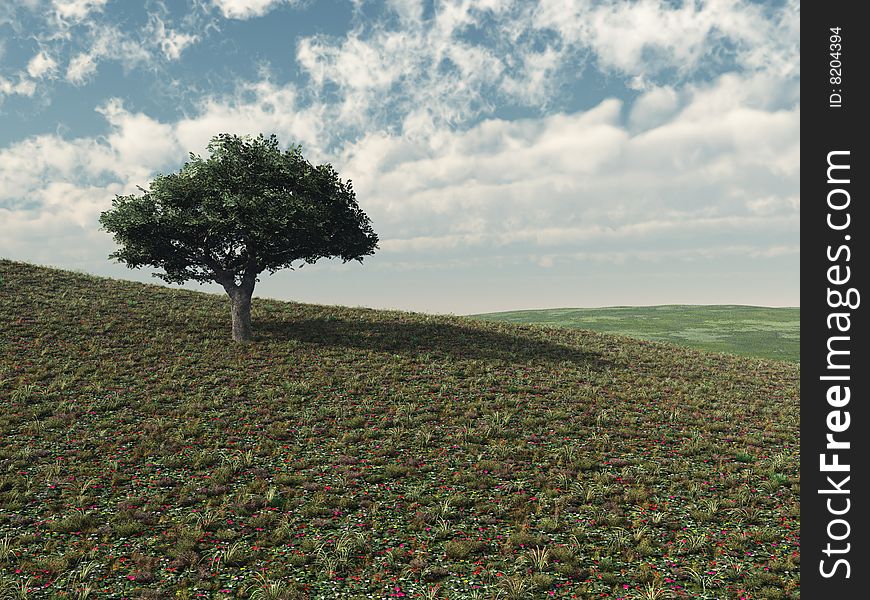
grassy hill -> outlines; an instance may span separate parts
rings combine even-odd
[[[731,305],[663,305],[643,307],[618,307],[579,309],[555,309],[516,311],[473,315],[484,320],[580,328],[701,349],[747,356],[800,362],[800,308],[779,308]]]
[[[572,329],[554,329],[417,314],[254,300],[255,344],[229,343],[229,305],[222,297],[0,261],[0,578],[3,594],[31,598],[612,598],[799,598],[799,367],[788,363],[727,356]]]

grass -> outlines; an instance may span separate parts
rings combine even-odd
[[[799,598],[799,366],[782,362],[732,357],[579,330],[533,327],[460,318],[254,300],[255,344],[229,343],[229,306],[221,297],[0,261],[0,597],[31,598],[625,598]]]
[[[473,315],[473,318],[501,322],[579,328],[717,352],[799,363],[800,357],[800,308],[778,308],[732,305],[664,305],[643,307],[620,307],[577,309],[572,308],[516,311]]]

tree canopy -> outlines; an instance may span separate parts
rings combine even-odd
[[[351,182],[342,180],[330,164],[314,166],[304,158],[298,145],[282,151],[276,137],[255,137],[221,134],[213,138],[208,146],[210,156],[203,158],[193,154],[177,173],[156,176],[147,189],[139,188],[142,193],[115,197],[112,209],[102,213],[99,220],[105,230],[112,233],[120,248],[110,256],[134,268],[149,266],[163,269],[154,275],[168,282],[214,281],[222,285],[235,304],[247,298],[248,308],[258,274],[301,265],[330,257],[361,261],[376,251],[378,239],[368,218],[358,205]],[[234,338],[236,334],[236,313],[234,308]],[[248,314],[248,338],[251,332]]]

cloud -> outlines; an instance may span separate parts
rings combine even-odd
[[[281,86],[267,80],[254,83],[246,83],[239,86],[234,94],[204,98],[199,104],[197,113],[180,120],[173,126],[181,147],[198,153],[203,152],[210,138],[218,132],[242,134],[273,133],[284,143],[300,143],[305,147],[306,155],[316,160],[324,156],[325,147],[328,143],[324,129],[329,121],[329,115],[324,114],[324,106],[317,104],[303,106],[300,102],[298,91],[291,85]]]
[[[471,15],[467,7],[448,2],[439,8],[434,24],[410,21],[407,29],[390,30],[379,27],[370,32],[355,31],[342,40],[318,36],[302,38],[297,45],[296,60],[310,79],[313,88],[321,98],[332,95],[330,89],[337,88],[337,119],[345,126],[359,130],[372,123],[383,123],[401,115],[417,112],[416,124],[425,129],[428,123],[445,123],[460,124],[488,109],[487,91],[493,91],[501,78],[505,67],[496,50],[481,44],[469,43],[454,36],[456,29],[469,22]]]
[[[133,190],[162,168],[174,167],[186,154],[179,148],[174,128],[141,113],[130,113],[119,99],[111,99],[96,110],[105,118],[109,128],[107,135],[96,137],[84,137],[68,140],[57,134],[48,134],[31,137],[0,150],[0,205],[24,207],[27,211],[38,209],[40,199],[46,198],[44,190],[57,183],[66,183],[76,186],[98,187],[119,185],[125,189]]]
[[[380,133],[368,135],[346,148],[340,160],[342,172],[354,180],[357,192],[382,232],[384,254],[447,253],[451,255],[496,253],[513,246],[518,253],[551,246],[585,252],[603,245],[610,252],[668,247],[687,251],[744,240],[747,247],[766,237],[772,245],[793,246],[799,232],[799,107],[787,109],[746,107],[758,103],[750,92],[742,105],[726,99],[739,83],[730,75],[704,85],[648,92],[630,106],[628,122],[623,122],[621,102],[610,99],[587,111],[514,121],[490,119],[462,132],[442,128],[424,138]],[[744,86],[764,94],[751,75],[742,79]]]
[[[68,64],[65,76],[66,80],[75,85],[80,85],[86,82],[90,76],[96,72],[97,66],[96,55],[91,53],[80,53],[71,58]]]
[[[422,0],[387,0],[387,5],[399,18],[402,23],[407,24],[419,23],[422,19],[424,9]]]
[[[352,128],[368,122],[382,123],[393,115],[407,115],[421,132],[439,124],[459,126],[487,113],[505,96],[523,102],[539,102],[553,89],[549,85],[554,71],[561,66],[562,56],[549,47],[532,48],[535,35],[526,35],[528,40],[520,42],[516,39],[529,32],[520,30],[523,5],[507,2],[471,2],[448,0],[439,4],[431,16],[425,18],[421,2],[390,2],[387,7],[399,18],[397,28],[380,23],[358,27],[343,38],[316,36],[302,38],[297,45],[296,59],[319,93],[330,96],[335,87],[341,108],[338,118]]]
[[[298,0],[214,0],[214,6],[218,8],[224,17],[228,19],[237,19],[242,20],[262,16],[279,5],[284,4],[295,5],[299,4]]]
[[[720,243],[730,234],[752,230],[759,232],[783,231],[792,228],[797,222],[797,215],[793,212],[777,218],[764,218],[729,216],[713,218],[699,218],[691,214],[682,215],[678,218],[640,221],[614,226],[593,225],[570,227],[549,227],[520,229],[504,232],[465,234],[447,234],[439,236],[421,236],[404,239],[399,238],[387,239],[381,244],[383,252],[405,254],[412,252],[432,252],[465,247],[480,248],[519,245],[525,250],[530,247],[541,248],[578,245],[598,246],[606,242],[617,244],[622,247],[631,247],[656,237],[685,233],[689,226],[694,234],[718,234]],[[688,247],[671,252],[699,251]],[[716,247],[715,241],[711,246]]]
[[[0,23],[7,19],[16,38],[25,48],[31,39],[38,43],[39,50],[26,65],[24,71],[31,80],[54,79],[59,75],[69,83],[80,87],[95,77],[101,63],[108,61],[119,63],[126,73],[144,67],[156,74],[166,63],[180,60],[186,49],[201,41],[214,26],[214,17],[197,1],[185,16],[179,16],[177,24],[169,21],[171,14],[162,2],[155,3],[156,12],[144,11],[147,21],[144,26],[130,25],[129,21],[119,21],[113,11],[105,11],[108,0],[52,0],[46,8],[18,6],[14,9],[0,9]],[[0,76],[10,82],[10,72],[0,64]]]
[[[28,207],[32,210],[40,191],[52,182],[61,181],[86,183],[119,167],[110,149],[93,138],[82,138],[74,140],[65,140],[57,135],[41,135],[31,137],[0,150],[0,205]]]
[[[641,0],[637,2],[590,3],[583,0],[542,0],[533,13],[534,27],[553,29],[570,46],[590,49],[594,54],[596,63],[603,71],[614,71],[641,81],[658,78],[673,70],[685,77],[699,70],[735,65],[754,70],[775,70],[780,77],[797,73],[794,61],[798,54],[799,38],[799,3],[792,0],[779,7],[740,1],[718,1],[673,3],[656,0]],[[784,68],[782,63],[790,63],[792,68]]]
[[[111,130],[104,140],[112,157],[114,166],[109,168],[117,178],[125,182],[134,183],[138,178],[144,185],[144,180],[162,168],[175,165],[187,155],[180,147],[173,127],[141,113],[132,113],[126,110],[119,99],[110,99],[107,103],[96,110],[106,118]]]
[[[146,33],[151,43],[157,46],[168,60],[179,60],[185,48],[199,41],[200,37],[197,34],[185,33],[178,30],[168,29],[162,19],[156,15],[151,15]]]
[[[34,194],[33,199],[39,203],[40,210],[18,210],[0,205],[0,241],[0,254],[7,257],[19,257],[34,262],[45,264],[87,264],[103,259],[111,250],[111,244],[107,236],[99,231],[96,225],[99,213],[110,206],[109,200],[122,190],[121,185],[92,186],[59,181],[49,183]],[[64,248],[63,253],[58,255],[57,247]]]
[[[756,215],[763,216],[768,216],[786,213],[794,214],[799,212],[800,208],[800,198],[797,196],[786,196],[784,197],[770,196],[764,197],[754,197],[747,200],[746,205],[750,212]]]
[[[27,69],[28,74],[33,78],[39,78],[53,75],[57,68],[57,62],[49,55],[44,51],[42,51],[37,54],[28,62]]]
[[[137,185],[144,185],[160,168],[175,166],[181,156],[172,127],[141,114],[127,112],[120,101],[112,99],[99,109],[109,124],[110,134],[100,138],[83,137],[67,141],[57,134],[34,136],[0,150],[0,240],[0,254],[54,262],[47,257],[58,248],[64,248],[65,260],[99,260],[107,254],[107,240],[98,232],[97,217],[100,211],[108,209],[115,194],[134,193]]]
[[[646,92],[646,100],[635,107],[634,127],[652,127],[677,107],[673,86],[710,77],[718,71],[752,72],[797,81],[799,67],[788,69],[782,65],[793,64],[799,48],[799,6],[792,1],[778,8],[745,2],[672,3],[648,0],[630,3],[593,3],[577,0],[543,0],[539,3],[444,1],[426,18],[419,2],[388,1],[388,9],[399,18],[396,24],[362,22],[345,37],[307,36],[298,41],[296,59],[320,99],[328,99],[338,105],[337,120],[361,133],[372,126],[384,127],[399,115],[421,135],[440,126],[463,127],[492,112],[498,106],[522,105],[544,112],[565,102],[559,96],[590,65],[605,75],[623,77],[629,86]],[[765,55],[773,57],[768,65],[758,59]],[[774,37],[771,27],[780,27]]]
[[[305,110],[290,110],[296,104],[295,91],[265,82],[240,87],[238,96],[204,100],[197,115],[172,123],[165,123],[143,113],[129,111],[120,99],[112,98],[97,108],[110,129],[106,135],[68,140],[56,134],[33,136],[0,150],[0,255],[25,257],[46,262],[59,262],[46,258],[59,247],[76,248],[76,260],[102,261],[108,252],[106,237],[97,232],[96,218],[100,211],[108,209],[115,194],[135,193],[138,186],[146,186],[157,172],[169,172],[179,168],[190,150],[202,153],[210,138],[218,132],[256,133],[278,133],[282,140],[307,141],[314,147],[321,118]],[[318,156],[315,150],[305,153],[309,157]]]
[[[58,184],[107,192],[94,201],[106,208],[113,193],[123,190],[134,192],[137,186],[145,186],[156,173],[176,170],[186,158],[188,151],[204,152],[209,139],[218,132],[253,133],[260,132],[280,134],[280,139],[313,142],[317,137],[316,125],[321,119],[306,111],[278,110],[295,106],[293,90],[280,88],[266,82],[240,89],[239,97],[209,100],[203,103],[197,116],[166,124],[143,113],[129,111],[120,99],[112,98],[97,108],[110,129],[105,135],[67,140],[57,134],[33,136],[0,150],[0,206],[28,213],[30,220],[47,206],[45,202],[52,196],[45,190],[58,190]],[[243,103],[240,97],[254,94],[254,103]],[[307,152],[307,156],[315,156],[317,152]]]
[[[678,107],[678,95],[672,87],[664,86],[662,87],[655,87],[647,91],[634,101],[629,120],[633,129],[637,130],[648,129],[662,123],[675,112]]]
[[[552,97],[556,86],[555,75],[561,69],[564,58],[561,52],[551,47],[539,52],[526,52],[523,58],[522,65],[516,74],[507,75],[501,83],[500,90],[510,97],[525,105],[532,106],[540,106],[547,105]]]
[[[143,43],[134,39],[115,26],[91,26],[89,36],[89,49],[72,56],[68,64],[65,76],[66,80],[74,85],[81,85],[89,81],[96,72],[99,62],[106,60],[114,60],[120,62],[127,71],[131,70],[141,65],[151,63],[153,59],[152,54]]]
[[[13,81],[0,76],[0,100],[5,96],[12,95],[31,96],[35,93],[36,89],[35,83],[19,74],[17,77],[17,81]]]
[[[100,12],[108,2],[108,0],[53,0],[52,5],[54,14],[62,21],[66,21],[79,22],[87,19],[92,12]]]

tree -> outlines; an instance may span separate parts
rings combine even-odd
[[[120,248],[110,255],[134,269],[149,265],[164,270],[154,275],[170,283],[214,281],[222,285],[231,300],[232,334],[234,341],[249,342],[252,337],[250,312],[253,290],[261,272],[301,266],[329,257],[361,261],[376,250],[378,240],[365,213],[359,207],[350,181],[343,182],[330,164],[314,166],[304,158],[298,145],[282,151],[274,134],[268,138],[219,134],[208,144],[209,158],[193,155],[177,173],[158,175],[141,195],[115,196],[112,209],[102,213],[99,220],[104,229],[113,235]]]

